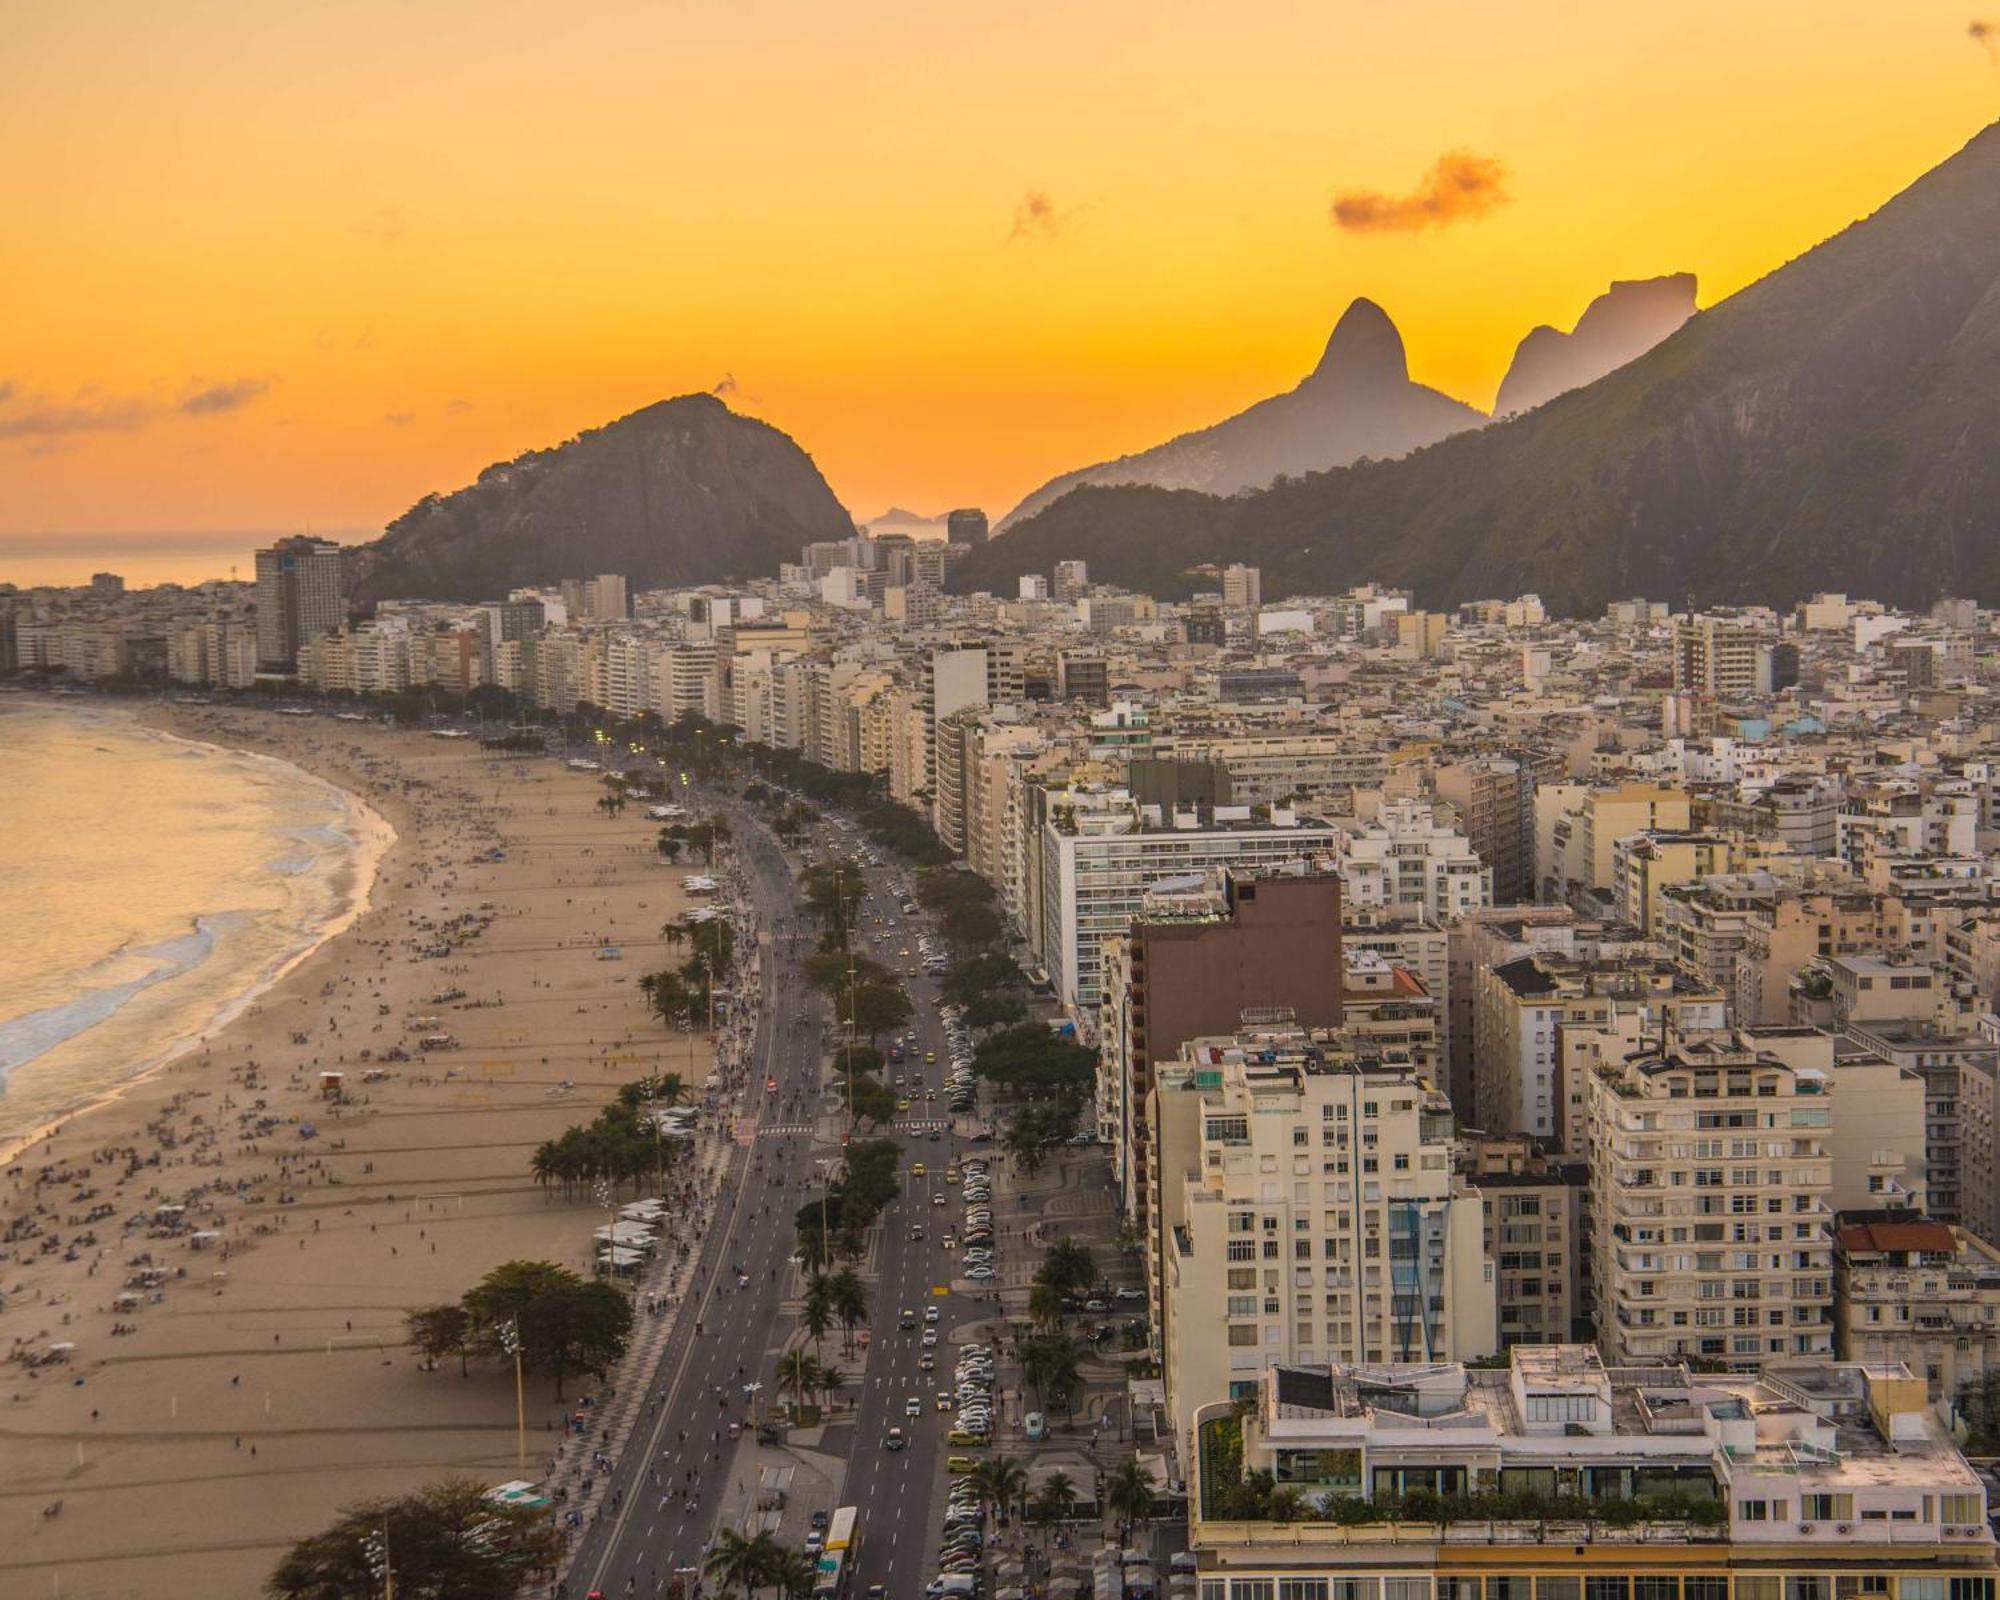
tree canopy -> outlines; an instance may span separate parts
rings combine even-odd
[[[270,1600],[377,1600],[385,1588],[378,1569],[384,1547],[397,1594],[407,1600],[511,1600],[539,1576],[553,1571],[562,1556],[562,1538],[552,1518],[541,1511],[489,1501],[485,1486],[471,1479],[453,1478],[430,1484],[409,1495],[358,1502],[343,1509],[331,1526],[294,1544],[263,1587]]]

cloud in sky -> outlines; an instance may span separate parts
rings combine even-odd
[[[1456,149],[1441,156],[1410,193],[1394,195],[1363,189],[1338,191],[1329,211],[1334,225],[1349,231],[1408,232],[1479,218],[1507,202],[1506,169],[1499,160]]]
[[[473,402],[463,398],[452,398],[444,408],[447,415],[459,415],[474,408]]]
[[[1051,238],[1057,237],[1068,222],[1069,216],[1058,211],[1049,194],[1045,190],[1031,189],[1024,193],[1016,207],[1010,237],[1015,240],[1037,236]]]
[[[2000,23],[1987,19],[1973,19],[1967,26],[1967,34],[1985,49],[1996,68],[2000,66]]]
[[[740,387],[733,373],[725,373],[722,377],[712,388],[710,393],[713,397],[725,399],[735,395]]]
[[[179,409],[188,416],[204,416],[224,413],[240,409],[268,391],[271,386],[268,380],[260,378],[240,378],[221,382],[201,385],[181,402]]]
[[[134,432],[166,417],[206,418],[239,410],[272,388],[270,379],[248,377],[214,382],[198,379],[180,401],[169,406],[153,398],[102,396],[90,385],[79,390],[74,398],[66,401],[23,391],[12,381],[0,383],[0,438],[44,440],[90,434]]]
[[[383,420],[387,423],[394,426],[407,426],[413,424],[416,420],[415,414],[411,412],[391,412],[385,414]]]

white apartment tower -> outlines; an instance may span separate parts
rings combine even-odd
[[[1752,1371],[1767,1362],[1832,1357],[1834,1345],[1829,1134],[1834,1107],[1828,1075],[1709,1035],[1599,1065],[1585,1086],[1591,1202],[1592,1274],[1599,1343],[1609,1364],[1619,1366],[1679,1358]]]

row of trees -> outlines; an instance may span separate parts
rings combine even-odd
[[[831,1266],[837,1257],[856,1262],[865,1254],[867,1233],[900,1189],[900,1146],[891,1139],[855,1140],[848,1145],[840,1173],[829,1183],[823,1198],[811,1200],[799,1208],[795,1219],[798,1253],[809,1271],[818,1272]]]
[[[667,1026],[688,1028],[705,1013],[714,985],[724,982],[735,964],[735,936],[732,924],[718,915],[694,923],[668,922],[661,929],[662,940],[670,951],[685,947],[689,953],[678,969],[667,968],[640,978],[639,985],[655,1015]]]
[[[606,1181],[620,1187],[629,1182],[637,1189],[660,1179],[676,1159],[676,1148],[662,1137],[647,1109],[677,1105],[687,1097],[684,1082],[680,1074],[667,1073],[622,1086],[616,1099],[588,1125],[573,1125],[557,1138],[540,1143],[530,1158],[531,1173],[546,1191],[553,1184],[560,1184],[566,1198],[577,1186]]]
[[[1026,1172],[1037,1170],[1052,1149],[1074,1135],[1092,1089],[1096,1067],[1094,1053],[1038,1023],[1024,1022],[1000,1029],[977,1044],[972,1069],[1013,1105],[1005,1143],[1008,1152]]]
[[[553,1379],[560,1399],[566,1378],[580,1372],[601,1377],[623,1353],[631,1333],[632,1311],[625,1294],[605,1280],[589,1280],[555,1263],[514,1261],[495,1268],[458,1301],[415,1310],[408,1314],[409,1341],[433,1364],[456,1355],[465,1374],[472,1358],[511,1362],[517,1349],[524,1369]]]
[[[977,955],[1000,943],[1006,930],[993,885],[976,873],[945,865],[919,871],[914,884],[917,900],[938,918],[939,930],[948,944],[961,956]]]

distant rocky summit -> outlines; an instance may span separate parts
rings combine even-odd
[[[1293,390],[1263,401],[1226,420],[1140,452],[1064,474],[1031,493],[1001,523],[1002,529],[1034,514],[1081,486],[1139,485],[1224,495],[1268,487],[1276,478],[1326,470],[1364,458],[1391,459],[1486,421],[1481,412],[1409,378],[1402,338],[1387,314],[1375,302],[1359,297],[1339,319],[1314,370]]]
[[[697,394],[662,401],[564,443],[487,468],[467,489],[428,496],[389,526],[382,538],[356,552],[357,589],[362,598],[499,598],[515,587],[601,573],[622,573],[635,589],[771,576],[806,543],[851,537],[855,526],[810,458],[786,433],[731,411],[719,398]]]
[[[1647,352],[1681,327],[1695,311],[1696,277],[1689,272],[1641,280],[1616,281],[1588,306],[1572,332],[1566,334],[1546,324],[1535,328],[1520,342],[1496,400],[1494,415],[1497,419],[1534,409],[1556,396],[1586,386]]]
[[[1921,606],[1944,594],[2000,603],[2000,123],[1865,218],[1695,317],[1644,354],[1580,389],[1474,432],[1463,432],[1399,460],[1359,464],[1232,500],[1157,489],[1098,489],[1058,502],[975,553],[953,575],[954,586],[1011,592],[1015,575],[1073,557],[1099,577],[1170,596],[1191,590],[1197,564],[1231,559],[1261,566],[1265,593],[1330,593],[1363,579],[1408,586],[1426,606],[1534,591],[1558,614],[1591,614],[1613,598],[1637,595],[1674,602],[1790,604],[1821,589],[1865,594],[1898,606]]]

